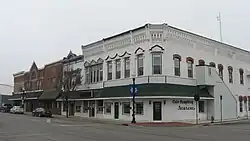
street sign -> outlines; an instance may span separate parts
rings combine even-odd
[[[194,100],[197,101],[201,100],[200,99],[200,98],[199,94],[195,94],[194,96]]]
[[[131,86],[130,89],[130,94],[133,95],[135,93],[136,95],[138,92],[137,86],[136,88],[135,86],[135,91],[134,93],[133,91],[133,86]]]

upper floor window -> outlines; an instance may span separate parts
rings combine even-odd
[[[243,69],[240,68],[239,70],[240,76],[240,84],[244,84],[244,74],[243,76],[244,72]]]
[[[162,74],[162,53],[160,52],[158,53],[152,53],[152,57],[153,61],[152,65],[153,71],[152,69],[154,75],[155,74]]]
[[[218,64],[219,75],[222,80],[223,80],[223,65],[222,64]]]
[[[142,76],[144,74],[143,70],[144,68],[143,64],[144,66],[143,58],[143,54],[139,54],[138,56],[137,54],[137,74],[138,76]]]
[[[116,79],[120,79],[121,77],[121,61],[122,60],[118,59],[115,61],[116,65]]]
[[[228,68],[229,79],[229,83],[233,83],[233,69],[230,65]]]
[[[124,62],[124,77],[126,78],[130,77],[130,58],[128,57],[127,56],[124,60],[125,64]]]
[[[215,68],[216,66],[214,62],[210,62],[209,65],[210,66]]]
[[[107,80],[112,80],[112,61],[108,61],[107,64],[107,74],[108,72],[107,76]]]
[[[102,63],[98,65],[99,67],[99,73],[100,73],[99,77],[99,81],[103,81],[103,64]]]
[[[34,70],[31,75],[31,79],[35,79],[36,77],[36,72]]]
[[[189,78],[193,78],[193,58],[189,57],[187,57],[186,62],[187,62],[188,70],[188,76]]]
[[[198,61],[198,63],[200,66],[204,66],[205,65],[205,61],[201,59]]]
[[[103,69],[103,65],[102,63],[100,64],[94,65],[85,67],[85,76],[86,74],[85,80],[87,84],[99,82],[103,80],[103,72],[102,67]],[[79,73],[77,76],[77,79],[81,79],[81,75]],[[82,80],[77,80],[77,82],[79,82]]]
[[[174,63],[174,72],[175,76],[180,76],[180,68],[181,56],[177,54],[175,54],[173,55]]]

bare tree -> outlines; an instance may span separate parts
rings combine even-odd
[[[62,73],[64,73],[63,77],[62,81],[63,80],[62,84],[63,86],[63,96],[62,94],[65,103],[66,105],[66,115],[67,119],[69,117],[69,113],[68,104],[69,94],[74,91],[76,91],[76,89],[77,85],[81,85],[82,79],[81,73],[82,69],[78,68],[74,70],[72,68],[71,70],[67,69],[67,70]]]

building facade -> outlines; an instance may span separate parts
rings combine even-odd
[[[14,105],[23,105],[26,112],[30,112],[34,109],[38,107],[39,107],[39,98],[43,92],[43,88],[42,90],[43,84],[44,72],[44,68],[38,68],[35,62],[33,62],[31,68],[30,66],[30,70],[26,72],[23,71],[19,73],[13,74],[14,78],[14,90],[13,94],[10,99],[11,100],[14,102]]]
[[[63,67],[62,60],[60,60],[49,64],[46,64],[44,67],[44,72],[43,87],[42,85],[43,92],[39,99],[40,106],[45,108],[51,110],[53,114],[60,114],[60,107],[57,105],[56,100],[59,96],[61,91],[62,84],[61,79],[62,81],[62,71]]]
[[[209,120],[213,117],[217,120],[223,120],[234,119],[248,116],[250,108],[250,97],[249,90],[250,76],[249,72],[250,64],[249,58],[250,52],[186,31],[171,26],[166,24],[146,24],[146,25],[93,43],[82,46],[84,61],[75,65],[82,69],[82,83],[77,88],[78,91],[90,91],[90,96],[87,98],[73,98],[69,100],[75,103],[72,109],[75,109],[75,115],[79,116],[112,119],[117,119],[130,121],[132,118],[132,97],[130,93],[132,78],[135,78],[137,90],[135,107],[136,117],[136,121],[195,121],[197,111],[199,120]],[[200,101],[196,104],[193,97],[197,92],[200,96]],[[66,109],[62,102],[62,109]]]

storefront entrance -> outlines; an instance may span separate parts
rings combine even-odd
[[[162,103],[160,102],[153,102],[153,120],[156,121],[161,121],[162,119]]]
[[[74,102],[70,102],[70,104],[69,108],[70,106],[69,110],[69,114],[70,116],[74,116],[75,109],[75,105]]]
[[[119,103],[117,102],[115,102],[114,107],[114,117],[115,119],[119,119]]]
[[[95,117],[95,101],[89,101],[89,117]]]

